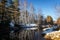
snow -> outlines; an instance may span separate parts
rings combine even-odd
[[[31,28],[39,26],[36,24],[27,24],[25,25],[20,26],[26,28]]]
[[[42,33],[47,34],[52,33],[57,31],[55,29],[59,27],[56,26],[55,26],[48,28],[44,28]]]
[[[60,30],[58,31],[54,31],[46,34],[49,34],[47,35],[57,33],[59,32],[60,34]]]
[[[54,31],[46,34],[45,36],[46,40],[48,38],[49,39],[56,40],[60,40],[60,30],[58,31]]]
[[[26,24],[26,26],[37,26],[37,24]]]
[[[14,25],[11,21],[10,26],[13,27],[14,27]]]
[[[34,30],[39,29],[37,27],[35,28],[26,28],[26,30]]]
[[[45,34],[49,33],[53,31],[53,28],[44,28],[42,33]]]

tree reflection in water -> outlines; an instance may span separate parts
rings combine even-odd
[[[16,40],[17,37],[19,40],[44,40],[44,38],[43,38],[39,29],[33,30],[29,30],[23,29],[19,31],[20,32],[15,33],[15,37],[11,39],[15,39]]]

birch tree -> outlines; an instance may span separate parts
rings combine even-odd
[[[35,17],[34,16],[34,12],[35,10],[31,2],[30,7],[30,13],[31,19],[30,19],[32,24],[33,22],[34,24]]]
[[[38,17],[37,22],[40,27],[43,23],[43,17],[41,7],[39,10],[38,8],[37,19]]]

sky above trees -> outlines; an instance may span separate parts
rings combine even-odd
[[[52,17],[55,21],[58,17],[59,16],[55,14],[57,13],[55,7],[58,5],[60,5],[60,0],[27,0],[28,5],[28,7],[31,2],[36,10],[35,9],[35,13],[37,13],[39,8],[40,10],[41,8],[43,16],[45,16],[45,17],[49,15],[52,16]],[[21,1],[23,2],[24,0]]]

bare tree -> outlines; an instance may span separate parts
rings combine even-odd
[[[32,24],[33,22],[34,24],[35,17],[34,16],[34,12],[35,10],[31,2],[30,7],[30,13],[31,19],[30,19]]]
[[[21,0],[20,1],[20,14],[21,12],[20,17],[21,19],[20,20],[21,24],[27,24],[28,22],[28,13],[27,6],[28,8],[27,4],[27,0],[24,0],[22,3]]]
[[[55,13],[59,16],[57,17],[60,17],[60,5],[57,4],[55,7],[57,13]]]
[[[39,25],[43,24],[43,19],[42,10],[40,8],[38,11],[37,18],[38,18],[37,22]]]

